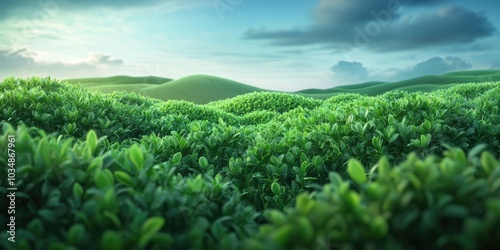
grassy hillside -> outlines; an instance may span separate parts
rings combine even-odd
[[[253,92],[270,91],[227,79],[214,76],[204,75],[193,75],[175,80],[157,77],[139,77],[117,76],[106,78],[92,78],[74,79],[64,80],[73,84],[78,84],[93,91],[99,91],[105,93],[110,93],[116,91],[125,91],[131,93],[137,93],[145,96],[163,100],[181,100],[193,102],[197,104],[205,104],[211,102],[222,100]],[[500,80],[500,71],[496,70],[480,70],[476,71],[466,71],[454,72],[443,75],[435,76],[424,76],[397,82],[386,82],[376,81],[337,87],[326,89],[307,89],[293,93],[308,97],[319,99],[327,99],[337,94],[344,93],[354,93],[372,96],[382,94],[388,91],[395,90],[402,90],[410,92],[421,91],[427,92],[453,86],[456,84],[474,82],[488,82]]]
[[[111,93],[115,91],[125,91],[131,93],[137,93],[145,96],[163,100],[180,100],[189,101],[198,104],[202,104],[234,97],[240,95],[258,91],[259,92],[264,90],[227,79],[208,75],[194,75],[174,80],[157,77],[137,77],[117,76],[106,78],[87,78],[62,80],[72,84],[78,84],[92,91],[98,91],[104,93]]]
[[[145,90],[147,96],[154,98],[165,100],[181,100],[190,101],[199,104],[204,104],[212,101],[221,100],[257,91],[265,91],[265,90],[227,79],[208,75],[193,75],[182,78],[157,86],[150,87]]]
[[[62,80],[69,83],[74,84],[81,84],[84,86],[109,85],[126,84],[162,84],[167,82],[172,81],[172,79],[153,76],[138,77],[126,76],[111,76],[113,77],[91,78],[82,78],[70,79]]]
[[[395,82],[370,82],[358,84],[343,86],[320,90],[318,89],[310,89],[296,92],[305,96],[317,98],[321,99],[325,99],[335,94],[342,93],[352,93],[363,94],[371,96],[382,94],[388,91],[395,90],[402,90],[410,92],[419,91],[427,92],[453,86],[462,83],[500,81],[500,70],[479,70],[477,71],[464,71],[454,72],[442,75],[434,75],[424,76],[406,80]]]
[[[86,88],[92,91],[98,91],[104,93],[111,93],[117,91],[125,91],[131,93],[138,93],[147,96],[145,89],[166,83],[172,81],[172,79],[153,76],[140,77],[122,76],[111,76],[113,77],[95,78],[90,78],[68,79],[63,81],[67,82],[71,84],[77,84]]]

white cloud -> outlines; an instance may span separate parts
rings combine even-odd
[[[96,53],[94,52],[89,54],[89,59],[92,64],[99,65],[107,65],[120,66],[124,64],[124,62],[122,59],[118,59],[114,58],[110,55],[108,55],[101,53]]]
[[[335,74],[335,78],[339,81],[345,83],[349,83],[360,82],[368,80],[369,74],[369,70],[364,67],[362,63],[358,62],[339,61],[338,63],[331,67],[332,72]]]
[[[0,80],[10,76],[19,77],[44,76],[64,77],[73,77],[77,75],[84,76],[94,76],[101,70],[109,70],[109,68],[119,68],[124,66],[124,61],[103,53],[90,53],[89,58],[78,62],[71,63],[60,61],[42,61],[37,59],[37,53],[25,47],[19,48],[6,48],[0,47],[0,67],[2,70],[0,73]]]

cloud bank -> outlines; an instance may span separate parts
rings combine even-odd
[[[442,3],[444,1],[376,0],[369,1],[363,0],[321,0],[313,13],[313,24],[297,28],[277,30],[270,30],[266,28],[251,28],[245,32],[244,38],[250,40],[264,40],[275,46],[321,45],[327,48],[345,49],[362,48],[377,52],[411,50],[457,44],[469,44],[481,38],[489,37],[495,34],[497,30],[483,13],[475,12],[455,5],[439,6],[434,7],[438,2]],[[417,11],[417,7],[427,7],[426,11]]]
[[[361,62],[347,61],[340,61],[330,68],[332,71],[338,80],[347,80],[345,79],[354,80],[349,83],[357,83],[370,80],[371,79],[388,79],[394,81],[398,81],[418,77],[425,75],[440,75],[455,71],[468,70],[472,68],[472,64],[459,57],[448,56],[446,57],[433,57],[418,63],[408,68],[398,68],[392,69],[391,75],[381,75],[373,72],[364,66]]]
[[[21,77],[41,76],[45,76],[49,75],[59,77],[70,77],[73,75],[94,75],[96,71],[121,67],[124,65],[124,61],[103,53],[90,53],[89,58],[77,63],[53,62],[40,61],[36,60],[37,54],[27,48],[4,48],[0,47],[0,67],[2,70],[0,73],[0,80],[10,76]]]

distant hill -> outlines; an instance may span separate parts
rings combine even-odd
[[[138,77],[124,76],[111,76],[113,77],[91,78],[87,78],[67,79],[62,82],[67,82],[71,84],[77,84],[87,88],[92,91],[98,91],[104,93],[111,93],[115,91],[121,91],[134,92],[145,95],[144,89],[166,83],[172,81],[172,79],[153,76]]]
[[[163,100],[183,100],[190,101],[197,104],[205,104],[214,101],[221,100],[252,92],[269,91],[227,79],[219,77],[207,75],[192,75],[175,80],[153,76],[145,77],[116,76],[103,78],[90,78],[72,79],[62,80],[72,84],[78,84],[93,91],[99,91],[105,93],[111,93],[115,91],[123,91],[139,93],[146,96]]]
[[[500,81],[500,70],[476,70],[474,71],[463,71],[453,72],[442,75],[431,75],[395,82],[369,82],[365,83],[341,86],[327,89],[308,89],[296,92],[294,92],[305,96],[325,99],[335,94],[342,93],[355,93],[368,95],[372,96],[382,94],[388,91],[395,90],[402,90],[411,92],[418,91],[422,91],[426,92],[448,87],[462,83]]]
[[[253,92],[268,91],[263,89],[262,89],[234,81],[228,79],[206,75],[192,75],[157,86],[148,88],[145,91],[148,96],[164,100],[185,100],[200,104],[204,104],[212,101],[221,100]]]
[[[73,79],[63,80],[73,84],[79,84],[92,90],[106,93],[110,93],[114,91],[124,91],[137,93],[162,100],[184,100],[193,102],[197,104],[205,104],[214,101],[226,99],[253,92],[271,91],[255,87],[231,80],[219,77],[207,75],[192,75],[175,80],[159,77],[150,76],[145,77],[116,76],[104,78],[89,78]],[[341,93],[355,93],[373,96],[393,90],[402,90],[411,92],[418,91],[422,91],[426,92],[449,87],[463,83],[500,81],[500,70],[477,70],[473,71],[465,71],[453,72],[442,75],[431,75],[395,82],[387,82],[375,81],[358,84],[339,86],[327,89],[308,89],[292,93],[319,99],[326,99],[334,95]]]
[[[89,86],[104,85],[127,84],[162,84],[167,82],[172,81],[172,79],[153,76],[138,77],[126,76],[111,76],[113,77],[91,78],[82,78],[62,80],[68,82],[72,84],[76,84],[80,83]]]

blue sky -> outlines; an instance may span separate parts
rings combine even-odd
[[[393,81],[429,74],[441,74],[455,70],[500,69],[500,17],[494,13],[500,8],[500,2],[493,0],[472,1],[452,0],[278,0],[145,0],[141,1],[125,0],[3,0],[0,12],[0,79],[7,77],[51,76],[61,79],[65,78],[122,75],[156,75],[175,79],[194,74],[208,74],[224,77],[266,89],[292,91],[310,88],[325,88],[368,81]]]

